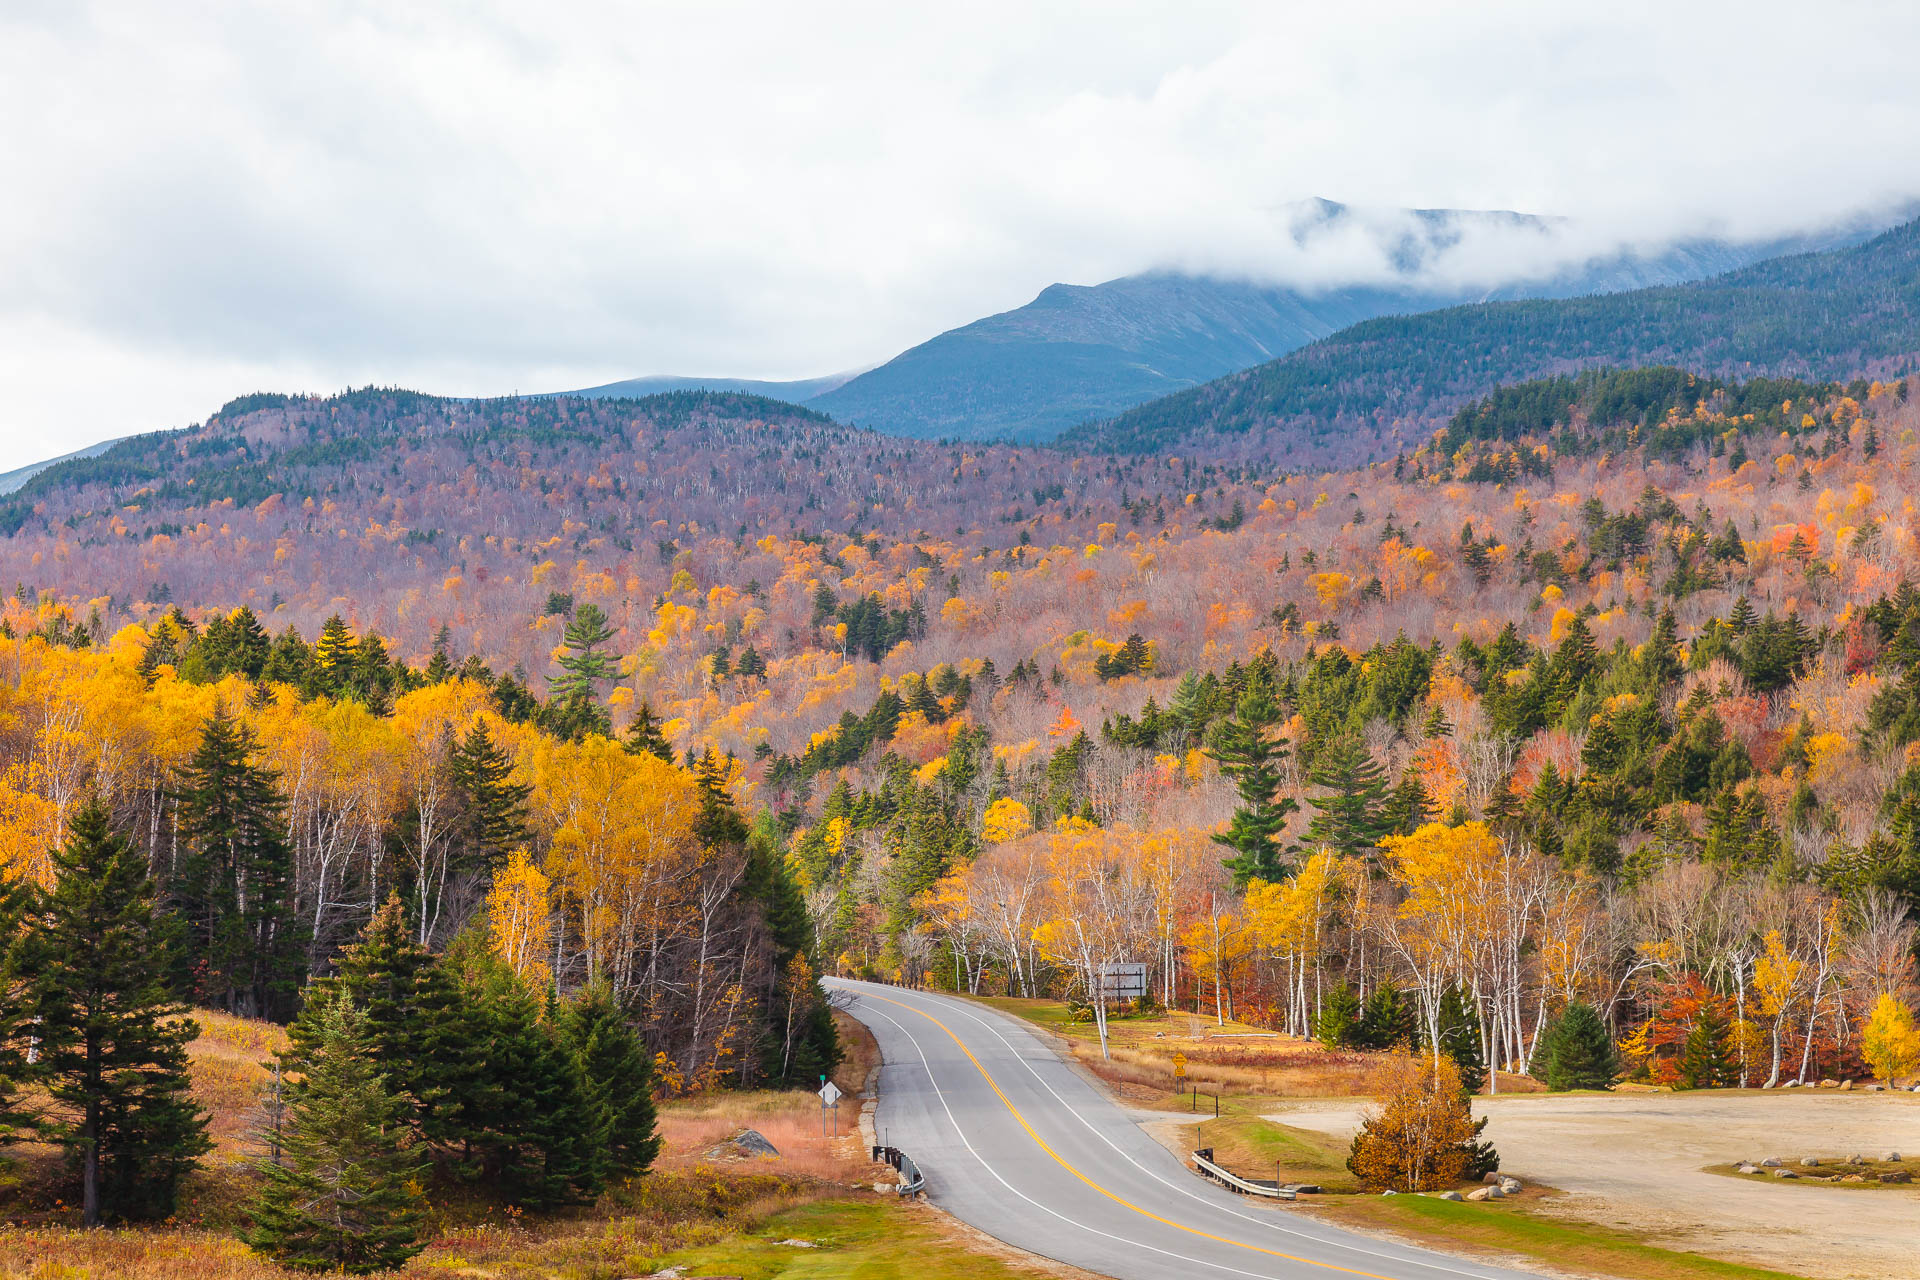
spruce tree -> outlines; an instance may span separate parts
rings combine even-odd
[[[567,1008],[563,1031],[578,1061],[586,1109],[592,1120],[594,1170],[601,1181],[636,1177],[645,1172],[660,1151],[652,1093],[652,1061],[646,1047],[604,983],[594,983],[579,993]]]
[[[1361,1002],[1349,984],[1342,982],[1327,994],[1314,1024],[1315,1035],[1326,1048],[1341,1048],[1353,1045],[1360,1028]]]
[[[513,764],[509,756],[493,742],[484,723],[477,723],[451,754],[449,772],[456,803],[462,870],[488,872],[527,838],[527,803],[532,790],[529,785],[512,781]]]
[[[1549,1088],[1555,1091],[1610,1088],[1618,1071],[1618,1055],[1611,1036],[1596,1010],[1588,1003],[1576,1001],[1570,1004],[1545,1032],[1537,1052],[1545,1061],[1541,1074]]]
[[[1387,791],[1384,771],[1356,736],[1344,735],[1327,744],[1317,756],[1308,781],[1330,793],[1310,801],[1318,811],[1307,830],[1307,839],[1351,857],[1371,850],[1388,829],[1382,813]]]
[[[359,942],[342,953],[331,976],[312,983],[307,1003],[288,1031],[296,1052],[318,1052],[324,1028],[321,1018],[337,997],[353,1003],[369,1056],[402,1104],[400,1120],[428,1142],[449,1150],[462,1146],[466,1138],[464,1110],[474,1073],[481,1069],[461,991],[446,970],[413,938],[401,900],[395,894],[374,914]]]
[[[647,700],[642,700],[633,720],[628,727],[623,744],[628,752],[635,755],[650,754],[669,764],[673,763],[674,754],[671,746],[665,739],[658,719]]]
[[[1687,1089],[1701,1089],[1725,1087],[1733,1083],[1736,1073],[1729,1053],[1727,1020],[1712,1004],[1703,1005],[1685,1041],[1678,1063],[1679,1081]]]
[[[458,967],[465,1021],[483,1049],[473,1057],[474,1074],[463,1090],[461,1120],[468,1175],[494,1182],[513,1202],[528,1208],[545,1209],[595,1194],[599,1190],[596,1123],[581,1065],[550,1019],[543,994],[532,990],[494,956],[476,930],[457,939],[448,959]]]
[[[1369,994],[1353,1042],[1357,1047],[1376,1050],[1411,1047],[1416,1040],[1416,1021],[1413,1006],[1392,982],[1379,982]]]
[[[417,1148],[410,1147],[406,1101],[391,1091],[374,1058],[364,1016],[344,991],[326,992],[310,1007],[312,1038],[283,1059],[287,1073],[293,1078],[278,1139],[280,1159],[261,1162],[265,1184],[247,1209],[254,1225],[241,1236],[257,1252],[299,1269],[360,1275],[396,1269],[424,1249],[425,1202],[419,1184],[425,1167]]]
[[[184,852],[168,895],[183,923],[188,952],[184,957],[198,1000],[244,1016],[282,1019],[292,1014],[305,966],[306,937],[293,908],[293,857],[285,836],[284,805],[274,772],[250,760],[258,747],[249,730],[220,711],[207,721],[198,747],[181,772],[176,791],[179,839]]]
[[[1273,882],[1283,879],[1287,867],[1281,841],[1289,816],[1300,807],[1295,801],[1280,794],[1280,766],[1288,754],[1286,741],[1275,733],[1284,718],[1265,674],[1256,673],[1239,699],[1232,715],[1219,726],[1209,755],[1219,763],[1221,771],[1234,780],[1240,802],[1225,831],[1212,838],[1235,851],[1225,862],[1236,888],[1244,888],[1252,878]]]
[[[206,1120],[191,1101],[187,1046],[199,1029],[168,993],[165,947],[145,858],[111,829],[105,808],[91,799],[75,812],[65,846],[53,853],[54,884],[36,895],[24,934],[16,941],[11,968],[21,981],[19,1015],[32,1026],[38,1052],[34,1072],[63,1111],[43,1131],[67,1147],[81,1169],[83,1220],[91,1227],[106,1219],[162,1218],[173,1212],[180,1183],[211,1145],[205,1135]]]
[[[1430,796],[1418,773],[1409,767],[1403,775],[1401,781],[1388,796],[1379,813],[1383,829],[1382,835],[1407,835],[1433,820],[1435,809]],[[1488,818],[1494,817],[1490,804]]]

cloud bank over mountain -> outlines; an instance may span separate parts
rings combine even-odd
[[[1920,158],[1920,92],[1904,64],[1920,14],[1857,2],[1822,10],[1820,48],[1845,53],[1844,69],[1811,56],[1790,6],[1482,7],[1470,17],[1408,2],[1301,12],[1254,4],[987,6],[926,12],[891,6],[733,4],[639,11],[611,3],[471,4],[437,14],[381,6],[209,4],[187,12],[106,0],[94,5],[16,4],[0,17],[0,159],[19,198],[0,209],[8,258],[0,277],[0,467],[200,415],[235,391],[384,382],[482,395],[694,370],[778,379],[867,366],[940,331],[1020,304],[1054,281],[1088,284],[1154,269],[1328,286],[1382,269],[1377,210],[1416,206],[1553,213],[1568,223],[1461,226],[1422,269],[1486,287],[1576,258],[1691,236],[1768,237],[1901,199]],[[1298,203],[1323,192],[1363,212],[1301,237]]]

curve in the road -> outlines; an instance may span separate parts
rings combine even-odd
[[[937,1170],[933,1198],[971,1224],[1027,1250],[1130,1280],[1192,1275],[1195,1267],[1256,1280],[1276,1275],[1333,1274],[1368,1280],[1411,1280],[1439,1276],[1513,1280],[1522,1273],[1497,1268],[1461,1266],[1459,1260],[1360,1236],[1320,1223],[1291,1225],[1274,1214],[1252,1214],[1233,1206],[1226,1193],[1199,1182],[1114,1106],[1074,1074],[1021,1024],[1010,1024],[1016,1036],[1030,1042],[1027,1053],[1003,1032],[1004,1016],[956,999],[862,983],[835,982],[855,1000],[849,1011],[878,1032],[883,1022],[904,1042],[887,1053],[889,1036],[879,1035],[885,1065],[903,1067],[901,1048],[910,1050],[952,1135],[999,1189],[968,1187],[955,1169]],[[1127,1166],[1126,1179],[1142,1177],[1155,1185],[1119,1191],[1090,1175],[1059,1149],[1075,1140],[1065,1132],[1046,1137],[1040,1129],[1055,1112],[1068,1116]],[[1109,1207],[1104,1213],[1076,1204],[1057,1178],[1033,1182],[1033,1161],[1006,1149],[1011,1130],[1000,1134],[1003,1171],[972,1139],[991,1146],[997,1114],[1011,1121],[1020,1137]],[[890,1119],[906,1122],[898,1141],[927,1170],[925,1152],[951,1145],[931,1125],[915,1125],[914,1103],[934,1121],[933,1108],[908,1085],[905,1099],[888,1099],[904,1082],[895,1075],[895,1090],[881,1089]],[[1030,1119],[980,1056],[1001,1051],[1030,1076],[1041,1125]],[[929,1054],[919,1035],[880,1006],[891,1006],[938,1029],[954,1052]],[[1234,1237],[1240,1222],[1289,1236],[1320,1258]],[[1020,1205],[1073,1229],[1064,1237],[1037,1240],[1033,1220],[1020,1221]],[[1146,1193],[1170,1193],[1188,1203],[1178,1218],[1138,1203]],[[995,1043],[980,1042],[981,1054],[928,1004],[957,1021],[965,1018]],[[970,1110],[963,1097],[956,1115],[954,1095],[966,1093],[965,1076],[971,1076],[987,1090]],[[1068,1091],[1086,1094],[1077,1108],[1034,1064],[1036,1056]],[[1251,1253],[1283,1269],[1247,1270],[1236,1261],[1257,1265]],[[1029,1181],[1026,1190],[1015,1184],[1008,1172]],[[1149,1166],[1167,1164],[1171,1178]],[[1160,1243],[1138,1237],[1162,1232]],[[1089,1219],[1105,1217],[1109,1231]],[[943,1086],[936,1058],[949,1077]]]

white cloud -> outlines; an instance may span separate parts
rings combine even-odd
[[[1920,157],[1920,93],[1906,65],[1920,10],[1871,3],[1599,6],[1376,4],[1000,4],[446,4],[433,12],[381,3],[16,4],[0,12],[0,336],[0,468],[113,435],[196,420],[236,392],[392,382],[463,394],[579,385],[653,371],[793,377],[867,364],[950,325],[1021,303],[1054,279],[1086,283],[1161,264],[1309,279],[1379,270],[1365,245],[1305,258],[1286,232],[1286,204],[1316,194],[1368,205],[1503,208],[1571,215],[1596,245],[1702,231],[1757,235],[1822,221],[1910,190]],[[1495,246],[1460,259],[1497,272],[1513,251]]]

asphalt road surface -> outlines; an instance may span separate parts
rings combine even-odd
[[[882,1140],[906,1152],[920,1166],[932,1201],[954,1216],[1017,1248],[1123,1280],[1231,1280],[1252,1277],[1318,1280],[1339,1276],[1392,1280],[1515,1280],[1529,1274],[1462,1260],[1347,1232],[1275,1203],[1252,1202],[1199,1177],[1066,1063],[1030,1027],[1005,1014],[959,999],[875,984],[829,979],[848,1012],[873,1030],[883,1056],[876,1121]]]

